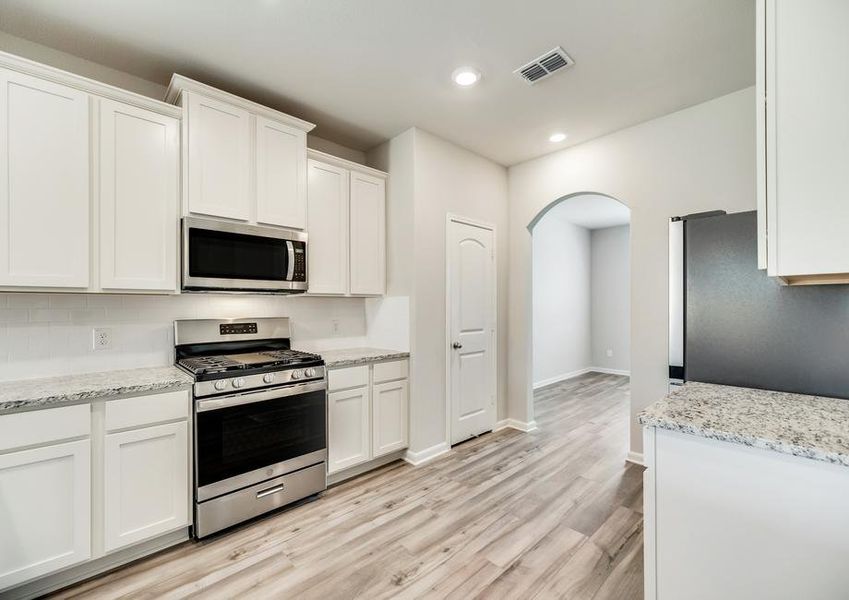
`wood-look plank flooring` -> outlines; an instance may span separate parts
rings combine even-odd
[[[642,468],[624,463],[627,446],[629,385],[626,377],[592,373],[538,390],[534,395],[538,431],[523,433],[508,428],[458,445],[449,455],[417,468],[400,461],[329,489],[321,499],[273,515],[200,543],[191,541],[53,595],[57,598],[282,598],[314,599],[359,598],[509,598],[642,599]]]

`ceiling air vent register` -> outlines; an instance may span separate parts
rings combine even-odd
[[[515,70],[514,73],[518,75],[528,84],[532,85],[548,77],[557,72],[574,65],[574,60],[560,47],[558,46],[530,62]]]

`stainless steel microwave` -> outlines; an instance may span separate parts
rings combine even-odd
[[[202,292],[225,291],[230,292],[301,293],[307,291],[307,234],[296,231],[235,223],[203,218],[185,217],[182,221],[182,290],[189,292]]]

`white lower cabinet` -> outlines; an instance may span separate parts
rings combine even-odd
[[[90,440],[86,439],[46,446],[0,455],[0,590],[89,559],[91,554]]]
[[[408,443],[408,384],[406,380],[375,384],[372,390],[373,457],[376,458],[407,447]]]
[[[407,360],[329,370],[328,419],[328,473],[333,474],[408,447],[408,409],[409,399],[407,377]]]
[[[328,396],[328,426],[329,430],[328,451],[328,472],[333,473],[364,462],[371,458],[370,431],[369,390],[367,386],[342,391],[330,392]]]
[[[186,421],[178,422],[107,434],[105,440],[104,479],[105,483],[104,526],[104,547],[107,552],[171,531],[179,527],[188,525],[188,512],[187,491],[189,487],[189,468],[188,426]]]
[[[189,425],[190,403],[187,389],[92,403],[0,415],[0,598],[6,590],[81,563],[100,558],[109,553],[189,526],[191,497]]]

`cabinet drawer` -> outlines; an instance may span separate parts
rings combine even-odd
[[[396,361],[373,364],[373,379],[374,383],[378,383],[392,380],[405,379],[408,377],[408,360]]]
[[[107,431],[148,425],[168,421],[188,418],[189,412],[188,390],[180,390],[171,392],[141,396],[109,401],[106,403],[105,416],[105,423]]]
[[[360,366],[328,370],[328,389],[331,391],[344,389],[363,386],[367,386],[369,382],[368,367],[367,365]]]
[[[16,448],[47,443],[90,435],[90,405],[85,404],[71,406],[0,415],[0,451],[10,450]]]

